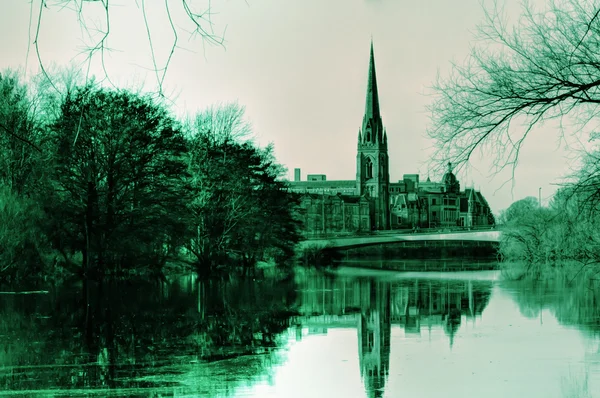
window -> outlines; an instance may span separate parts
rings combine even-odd
[[[373,178],[373,165],[372,161],[370,157],[367,157],[367,159],[365,163],[365,167],[366,177],[368,179]]]
[[[432,205],[436,205],[436,199],[434,198],[432,198]]]
[[[436,211],[432,211],[432,218],[436,218],[437,216],[437,212]]]

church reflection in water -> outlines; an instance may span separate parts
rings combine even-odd
[[[382,280],[363,278],[338,278],[323,276],[308,275],[298,279],[300,291],[301,315],[297,320],[300,329],[307,330],[309,334],[316,333],[325,333],[332,328],[356,328],[358,340],[358,352],[361,376],[369,397],[382,397],[389,372],[391,326],[402,328],[405,336],[418,335],[424,330],[430,332],[434,328],[443,329],[449,340],[450,348],[453,344],[455,336],[464,320],[476,320],[482,313],[489,301],[492,285],[492,281],[407,279],[390,282]],[[301,338],[301,333],[296,337]]]
[[[358,325],[358,350],[361,374],[366,390],[375,394],[372,396],[379,396],[383,391],[389,370],[390,344],[391,318],[390,303],[391,293],[389,284],[372,281],[364,281],[360,285],[361,304]]]

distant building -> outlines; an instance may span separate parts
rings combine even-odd
[[[447,171],[444,175],[441,182],[432,182],[429,178],[420,184],[418,175],[404,175],[403,181],[390,184],[392,223],[392,228],[408,228],[418,226],[423,228],[475,227],[493,225],[494,219],[490,207],[481,192],[471,188],[467,188],[461,191],[459,182],[452,171],[452,166],[449,162]]]
[[[356,180],[328,180],[324,174],[308,174],[306,181],[301,181],[301,171],[298,167],[294,171],[294,181],[289,182],[289,190],[302,194],[301,210],[305,223],[307,235],[318,235],[336,233],[350,233],[401,228],[473,227],[493,223],[489,206],[481,193],[472,189],[461,191],[459,182],[452,172],[451,163],[441,182],[431,182],[429,178],[424,182],[419,182],[419,174],[405,174],[402,181],[390,183],[387,133],[382,121],[379,104],[373,47],[371,42],[369,70],[365,110],[361,127],[358,132],[356,168]]]

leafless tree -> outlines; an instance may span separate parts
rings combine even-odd
[[[222,143],[226,141],[235,141],[239,142],[249,139],[253,133],[251,125],[245,117],[245,107],[236,102],[224,103],[213,105],[197,113],[190,123],[193,134],[201,134],[210,136],[215,142]]]
[[[192,38],[200,38],[203,44],[224,45],[225,29],[217,31],[212,19],[215,13],[213,9],[212,0],[169,0],[157,1],[135,0],[135,4],[144,21],[144,27],[150,49],[151,57],[159,94],[163,96],[163,84],[174,53],[179,46],[181,34],[186,33]],[[33,45],[42,73],[47,75],[44,63],[40,54],[40,39],[44,37],[41,33],[43,22],[43,17],[48,11],[68,9],[74,12],[85,36],[91,40],[92,44],[83,51],[87,54],[88,72],[90,62],[95,56],[99,55],[106,80],[111,81],[104,62],[106,53],[112,50],[108,45],[108,40],[111,36],[113,29],[111,18],[111,11],[119,5],[110,0],[50,0],[30,0],[29,26],[30,38],[29,43]],[[167,19],[173,37],[170,51],[164,64],[159,66],[153,43],[152,32],[155,27],[151,26],[147,17],[147,11],[150,7],[154,9],[161,6]],[[87,11],[95,15],[100,12],[104,21],[99,25],[90,21],[86,16]],[[188,26],[181,26],[181,21]]]
[[[550,0],[544,9],[536,9],[525,2],[522,17],[513,25],[509,25],[503,11],[496,5],[486,9],[484,23],[478,28],[478,41],[464,65],[453,64],[451,74],[438,79],[434,86],[435,98],[430,107],[433,122],[427,134],[436,141],[435,164],[442,164],[450,159],[454,164],[464,165],[479,148],[493,157],[495,173],[507,167],[516,167],[523,142],[534,127],[552,119],[575,121],[576,133],[597,120],[600,95],[600,3],[592,0]]]

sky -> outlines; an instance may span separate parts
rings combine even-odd
[[[357,136],[364,112],[370,43],[373,39],[381,113],[388,135],[391,182],[402,179],[403,174],[420,173],[422,179],[440,180],[441,175],[428,171],[433,142],[425,137],[430,118],[426,108],[432,99],[431,87],[438,74],[448,74],[452,61],[464,62],[474,42],[474,31],[484,15],[480,0],[431,0],[409,1],[381,0],[211,0],[215,33],[224,33],[224,46],[209,45],[187,33],[191,28],[183,13],[183,0],[171,0],[169,9],[178,30],[178,45],[166,74],[163,87],[178,115],[192,114],[213,104],[236,101],[246,107],[247,118],[252,123],[259,145],[273,143],[278,161],[287,167],[291,179],[295,168],[301,168],[303,179],[308,174],[326,174],[328,179],[354,179]],[[170,54],[173,36],[163,2],[156,0],[110,0],[110,28],[103,68],[99,55],[92,59],[88,73],[102,77],[104,68],[114,85],[156,90],[157,82],[141,6],[144,2],[157,66],[161,69]],[[511,180],[511,170],[495,175],[490,172],[489,153],[474,159],[470,167],[457,171],[461,185],[480,189],[496,213],[525,196],[537,196],[541,187],[542,204],[547,204],[562,177],[570,172],[569,161],[575,154],[558,141],[559,134],[554,127],[543,127],[532,132],[521,152],[519,164]],[[57,5],[56,0],[46,0],[38,35],[38,49],[44,65],[74,65],[87,72],[83,49],[101,36],[91,38],[81,29],[77,12]],[[41,2],[34,0],[32,8],[27,0],[0,0],[0,69],[21,68],[31,75],[40,71],[34,43]],[[81,13],[91,28],[105,25],[100,1],[84,1]],[[508,16],[519,16],[519,0],[504,0]],[[205,9],[210,0],[187,0],[198,10]]]

